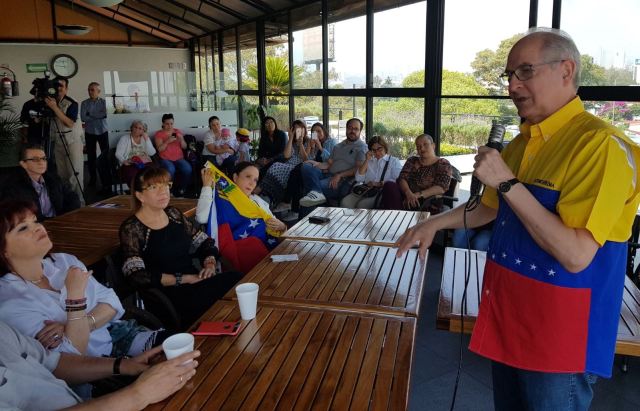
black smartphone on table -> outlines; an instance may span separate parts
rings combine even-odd
[[[309,222],[313,224],[325,224],[329,222],[330,222],[330,218],[326,217],[316,216],[312,216],[308,218]]]

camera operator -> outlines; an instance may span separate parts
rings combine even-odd
[[[45,103],[54,114],[50,124],[50,137],[53,143],[58,173],[63,180],[69,183],[84,204],[84,198],[82,190],[83,182],[84,161],[81,123],[77,122],[78,116],[78,103],[67,95],[69,80],[62,77],[57,77],[53,80],[57,87],[57,94],[56,98],[49,96],[44,99]],[[74,176],[74,171],[78,177]]]

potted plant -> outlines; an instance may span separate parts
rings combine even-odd
[[[19,162],[20,140],[20,129],[22,126],[19,116],[16,112],[10,101],[11,98],[0,93],[0,167],[3,168],[17,166]]]

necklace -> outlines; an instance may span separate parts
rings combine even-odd
[[[42,277],[36,280],[27,280],[30,282],[34,284],[38,284],[42,282],[45,277],[43,275]]]

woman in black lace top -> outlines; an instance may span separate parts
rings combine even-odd
[[[123,274],[136,289],[155,288],[160,289],[172,302],[180,317],[182,326],[187,327],[200,317],[211,305],[233,287],[243,277],[240,272],[215,273],[218,250],[211,238],[197,228],[177,209],[169,206],[171,181],[169,173],[165,169],[147,168],[139,172],[134,179],[132,190],[135,203],[135,213],[120,226],[120,239],[124,255]],[[192,263],[194,256],[198,258],[203,269],[199,270]]]

